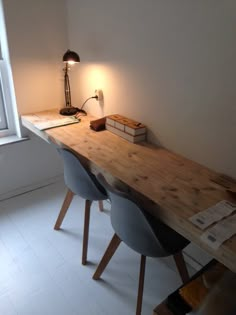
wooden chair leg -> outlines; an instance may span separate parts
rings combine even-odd
[[[89,237],[89,232],[90,214],[90,210],[92,202],[93,201],[87,200],[85,202],[85,206],[84,223],[83,241],[82,256],[82,264],[85,265],[86,265],[87,261],[88,241]]]
[[[98,266],[93,276],[94,281],[95,280],[98,280],[102,274],[108,264],[118,247],[121,242],[120,238],[115,234],[114,234],[112,239],[109,244]]]
[[[102,212],[104,210],[103,201],[101,200],[98,201],[99,206],[99,210]]]
[[[146,256],[142,255],[141,256],[140,268],[139,281],[138,295],[137,299],[136,314],[137,315],[141,315],[142,306],[143,294],[144,283],[145,273],[146,260]]]
[[[73,198],[74,194],[69,188],[68,190],[64,200],[59,214],[56,222],[54,226],[55,231],[56,230],[59,230],[65,216],[70,205]]]
[[[173,256],[178,270],[181,278],[184,284],[185,283],[190,279],[187,268],[186,263],[185,263],[182,251],[181,251]]]

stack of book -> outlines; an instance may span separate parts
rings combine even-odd
[[[119,136],[131,142],[135,143],[146,140],[146,126],[141,123],[128,118],[118,114],[114,114],[116,115],[111,115],[106,117],[106,129]]]

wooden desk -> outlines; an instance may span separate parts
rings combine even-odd
[[[48,111],[35,114],[22,116],[22,121],[24,126],[47,141],[51,141],[59,145],[71,148],[78,154],[94,174],[103,173],[107,180],[125,188],[141,202],[145,204],[145,208],[175,230],[191,241],[197,244],[230,269],[236,273],[236,235],[228,241],[217,250],[213,250],[200,240],[201,231],[187,220],[192,215],[209,207],[224,199],[235,201],[226,191],[226,187],[236,190],[236,183],[226,179],[223,186],[215,183],[220,179],[220,175],[199,164],[167,150],[147,143],[133,144],[107,131],[95,132],[89,128],[89,122],[93,117],[82,117],[81,123],[46,130],[42,132],[35,128],[34,124],[40,119],[54,119],[62,117],[55,111]]]

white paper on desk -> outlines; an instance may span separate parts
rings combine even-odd
[[[222,243],[229,239],[235,234],[236,234],[236,214],[231,216],[230,216],[214,225],[214,226],[205,232],[201,235],[201,240],[208,244],[211,248],[215,249],[215,250],[219,248]]]
[[[50,120],[46,121],[44,120],[40,122],[35,123],[35,127],[40,130],[44,130],[60,126],[62,126],[70,124],[78,123],[80,120],[73,116],[71,117],[67,117],[58,119]]]
[[[203,211],[198,213],[188,219],[193,223],[193,224],[199,227],[199,228],[203,230],[212,224],[221,220],[225,217],[229,216],[230,215],[235,211],[236,211],[236,204],[234,204],[226,200],[222,200],[215,205]]]

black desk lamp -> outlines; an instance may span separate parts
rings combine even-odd
[[[60,114],[62,115],[71,116],[69,115],[74,115],[78,112],[78,108],[73,107],[71,104],[71,94],[69,78],[68,72],[69,70],[69,65],[80,62],[80,58],[78,54],[77,53],[73,51],[67,50],[65,54],[63,56],[63,61],[65,64],[65,68],[63,69],[64,73],[64,84],[65,104],[66,107],[65,107],[60,110]]]

